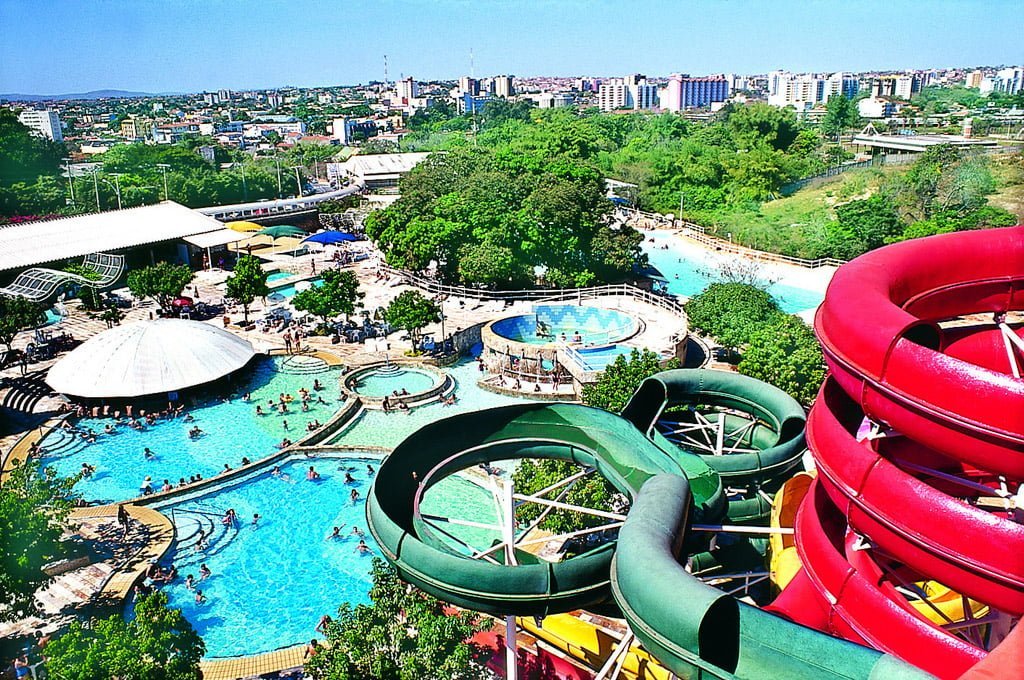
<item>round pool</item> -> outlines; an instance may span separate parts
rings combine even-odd
[[[588,345],[606,345],[633,336],[639,329],[639,323],[635,317],[617,310],[589,306],[567,305],[540,305],[535,307],[532,314],[512,316],[497,320],[490,324],[491,331],[500,338],[526,344],[568,343]]]
[[[390,362],[373,364],[354,370],[344,379],[343,390],[347,393],[360,398],[364,405],[371,408],[382,407],[383,398],[389,397],[393,400],[397,396],[407,403],[429,400],[447,391],[451,385],[451,380],[445,373],[423,366]]]

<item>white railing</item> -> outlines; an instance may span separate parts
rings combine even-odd
[[[841,266],[847,261],[830,257],[814,259],[801,258],[747,248],[736,243],[709,235],[705,226],[679,219],[670,219],[665,215],[633,209],[635,210],[621,210],[621,217],[626,220],[647,219],[669,228],[674,228],[682,231],[684,236],[718,252],[737,254],[757,261],[783,263],[811,269],[827,266]]]
[[[399,277],[405,282],[433,295],[446,295],[473,299],[495,301],[576,302],[600,297],[623,296],[661,308],[685,318],[683,304],[673,296],[656,294],[629,284],[615,284],[585,288],[541,289],[531,289],[504,291],[443,284],[434,280],[408,271],[381,264],[380,269],[388,275]]]

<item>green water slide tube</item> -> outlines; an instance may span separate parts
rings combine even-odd
[[[653,477],[643,485],[619,534],[611,571],[612,594],[637,638],[653,656],[681,679],[714,678],[846,680],[921,680],[932,676],[894,657],[806,628],[742,603],[695,578],[679,562],[691,511],[690,486],[684,477],[666,474]]]
[[[710,407],[728,410],[708,413],[703,417],[710,425],[701,433],[708,437],[707,449],[715,449],[714,430],[720,424],[723,433],[736,433],[732,447],[727,440],[723,455],[695,450],[722,477],[723,485],[732,486],[768,481],[786,476],[799,464],[806,449],[804,434],[806,415],[800,404],[785,392],[771,385],[737,373],[700,369],[681,369],[662,372],[644,381],[622,411],[622,416],[663,447],[670,443],[656,427],[666,410],[681,407]],[[700,424],[692,408],[679,410],[671,416],[681,421],[684,426]]]
[[[609,572],[615,543],[609,543],[557,563],[541,562],[524,552],[516,567],[467,557],[458,551],[419,515],[419,499],[425,490],[452,472],[482,463],[525,457],[560,458],[593,468],[633,502],[645,482],[657,473],[688,478],[698,521],[715,522],[725,517],[726,503],[719,476],[698,457],[680,455],[676,447],[660,448],[629,422],[612,413],[578,404],[530,404],[513,405],[458,415],[425,426],[404,440],[381,465],[367,500],[367,525],[388,560],[395,566],[401,577],[435,596],[462,607],[499,615],[544,615],[597,604],[610,600]]]

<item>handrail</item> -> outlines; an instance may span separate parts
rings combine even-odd
[[[707,227],[678,218],[670,220],[666,215],[634,209],[626,210],[620,208],[620,217],[627,222],[639,218],[651,220],[678,229],[682,235],[717,251],[741,255],[759,261],[784,263],[811,269],[827,266],[837,267],[846,264],[845,260],[830,257],[813,259],[802,258],[753,249],[709,235]]]
[[[498,301],[532,300],[539,302],[555,302],[580,301],[597,297],[621,295],[664,309],[680,316],[685,316],[683,304],[675,297],[664,295],[658,295],[629,284],[613,284],[583,288],[543,289],[531,289],[506,291],[490,290],[443,284],[412,272],[392,267],[382,263],[379,269],[391,276],[397,276],[407,283],[433,295],[446,295],[483,300]]]

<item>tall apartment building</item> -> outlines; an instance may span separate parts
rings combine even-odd
[[[509,75],[501,75],[492,77],[493,94],[497,97],[509,98],[515,94],[513,82],[513,76]]]
[[[647,83],[646,77],[639,74],[635,74],[622,79],[611,79],[602,83],[598,92],[598,106],[605,111],[611,111],[621,109],[645,110],[655,108],[658,102],[657,86]]]
[[[983,72],[980,70],[975,70],[967,75],[965,82],[965,87],[970,88],[976,88],[980,87],[981,82],[984,76]]]
[[[417,84],[412,77],[407,77],[395,83],[397,98],[401,103],[407,103],[411,100],[419,96],[419,89]]]
[[[673,74],[660,95],[660,108],[673,112],[677,112],[692,108],[706,107],[715,102],[723,102],[728,98],[730,89],[728,80],[723,76],[717,76],[694,78]]]
[[[475,97],[480,94],[480,82],[476,79],[468,76],[464,76],[459,78],[458,86],[460,95],[468,94]]]
[[[27,109],[20,112],[18,118],[21,123],[45,137],[57,142],[63,142],[62,125],[57,113],[51,110],[35,110]]]
[[[769,74],[769,90],[768,103],[781,107],[792,106],[799,110],[805,110],[827,101],[830,96],[838,95],[853,98],[858,93],[859,81],[848,74],[840,72],[826,78],[813,74],[794,75],[784,71],[776,71]]]
[[[1006,68],[998,71],[992,81],[992,91],[1013,95],[1024,90],[1024,66]]]

